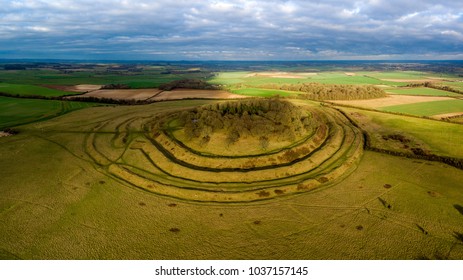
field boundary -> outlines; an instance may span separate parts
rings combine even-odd
[[[423,119],[441,122],[449,123],[459,125],[463,125],[463,123],[459,123],[453,122],[449,120],[451,118],[442,119],[438,119],[434,118],[431,116],[419,116],[410,114],[394,112],[378,110],[378,109],[369,108],[354,106],[353,105],[341,104],[333,102],[328,101],[324,101],[320,103],[323,104],[321,105],[326,104],[326,106],[335,108],[336,107],[342,107],[356,109],[373,112],[383,113],[400,116],[410,117],[419,119]]]

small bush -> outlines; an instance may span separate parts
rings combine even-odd
[[[175,233],[181,232],[180,231],[180,229],[178,228],[170,228],[169,231]]]

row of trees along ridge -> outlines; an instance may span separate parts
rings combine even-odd
[[[295,97],[301,99],[322,100],[346,100],[369,99],[384,97],[386,97],[386,93],[380,88],[370,85],[334,85],[317,83],[313,82],[314,83],[285,84],[266,84],[259,86],[260,88],[282,90],[300,92],[302,92]]]

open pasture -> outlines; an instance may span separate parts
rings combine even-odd
[[[386,91],[387,93],[403,95],[411,95],[430,96],[444,96],[459,97],[463,97],[463,95],[452,92],[446,91],[430,88],[425,88],[421,87],[419,88],[414,88],[392,89],[387,89]]]
[[[405,143],[383,139],[383,136],[399,134],[410,140],[409,146],[414,143],[418,144],[417,147],[436,155],[463,158],[463,145],[460,144],[463,137],[463,126],[459,124],[450,123],[428,119],[391,114],[351,108],[342,107],[341,109],[349,114],[349,117],[353,119],[364,131],[368,132],[371,136],[372,145],[377,148],[386,148],[388,144],[392,144],[397,145],[398,151],[403,151]],[[435,101],[438,102],[447,102],[445,101]]]
[[[133,69],[119,69],[117,65],[94,64],[86,65],[81,69],[59,69],[61,70],[47,68],[20,70],[0,70],[1,81],[5,83],[16,84],[39,85],[54,85],[69,86],[83,84],[105,85],[108,84],[125,84],[133,88],[150,88],[157,87],[162,84],[177,80],[188,78],[197,79],[202,79],[208,76],[209,72],[193,71],[177,71],[168,67],[159,67],[155,68],[145,67],[136,67]]]
[[[97,104],[77,102],[50,100],[24,99],[5,97],[0,97],[0,129],[9,128],[19,125],[51,118],[76,110],[89,107],[96,106]]]
[[[170,179],[164,186],[171,191],[177,190],[168,184],[190,185],[177,178],[167,176],[154,168],[153,164],[173,164],[154,151],[157,147],[148,140],[143,124],[161,114],[163,115],[213,102],[188,100],[137,106],[100,107],[77,111],[44,122],[23,126],[19,135],[0,138],[0,165],[1,179],[0,216],[2,223],[0,230],[1,256],[6,258],[33,259],[429,259],[463,259],[463,244],[461,240],[463,216],[460,210],[463,204],[461,189],[462,171],[440,163],[396,157],[364,151],[354,170],[340,182],[294,194],[267,191],[276,198],[250,202],[221,203],[199,201],[194,195],[186,199],[178,199],[178,191],[171,196],[158,194],[160,184],[146,184],[146,190],[139,187],[146,181]],[[438,122],[420,124],[420,119],[404,118],[414,126],[404,126],[400,116],[378,113],[375,123],[381,121],[390,126],[411,129],[411,133],[420,128],[441,129],[430,124],[451,125]],[[349,124],[345,123],[332,133],[348,133]],[[204,186],[210,193],[212,187],[218,191],[226,186]],[[455,131],[455,137],[446,143],[456,142],[462,136]],[[435,133],[418,135],[428,141]],[[334,111],[330,117],[343,118]],[[264,190],[259,198],[263,199],[267,195]],[[442,137],[436,141],[450,140]],[[348,160],[349,155],[339,162]]]
[[[75,93],[71,92],[60,90],[53,89],[45,87],[30,85],[14,84],[0,83],[0,93],[4,93],[12,95],[29,96],[38,96],[51,97],[55,97],[71,95]]]
[[[363,72],[364,74],[382,81],[396,82],[407,83],[414,83],[433,82],[437,82],[442,81],[446,79],[454,79],[456,76],[445,74],[438,74],[420,71],[372,71],[368,72]]]
[[[219,84],[226,85],[231,87],[235,84],[244,84],[250,87],[268,84],[290,84],[315,82],[327,84],[369,85],[400,86],[407,85],[407,81],[391,81],[379,79],[369,74],[377,72],[350,72],[340,71],[338,72],[328,71],[326,72],[252,72],[228,72],[218,73],[208,81],[214,84]]]
[[[419,116],[429,116],[445,114],[459,112],[463,112],[463,100],[455,99],[451,100],[440,100],[436,101],[424,102],[409,104],[389,106],[378,108],[381,110],[391,112],[401,113]]]

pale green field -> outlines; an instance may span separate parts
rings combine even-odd
[[[100,150],[108,155],[89,153],[103,162],[125,151],[118,137],[113,138],[116,130],[127,134],[129,141],[138,137],[138,118],[180,108],[208,103],[213,101],[183,101],[160,103],[142,106],[90,108],[74,112],[43,122],[23,126],[19,135],[0,138],[0,258],[41,259],[424,259],[463,259],[462,223],[463,215],[458,209],[463,205],[463,194],[460,187],[463,176],[463,171],[443,164],[389,156],[365,151],[356,170],[342,182],[309,192],[264,201],[231,204],[195,202],[165,197],[141,190],[109,175],[106,166],[89,156],[87,143],[96,128],[99,132],[94,143],[99,147],[108,139],[113,139],[107,150]],[[445,143],[440,150],[443,154],[454,149],[461,138],[461,129],[449,125],[447,137],[441,133],[442,126],[424,120],[372,113],[373,122],[396,128],[405,129],[432,147]],[[120,126],[119,119],[135,120],[133,126]],[[463,156],[461,148],[452,152],[453,156]]]
[[[75,92],[69,92],[58,90],[48,88],[40,86],[30,85],[16,84],[0,83],[0,92],[14,95],[27,96],[38,96],[53,97],[69,95],[75,95]]]
[[[353,73],[352,74],[343,72],[328,72],[306,73],[286,73],[289,75],[301,76],[298,78],[286,78],[282,75],[275,74],[275,77],[269,76],[269,72],[264,76],[254,75],[254,72],[220,72],[222,73],[217,73],[215,77],[209,80],[210,83],[232,86],[236,84],[244,84],[250,87],[274,83],[279,84],[284,84],[307,83],[314,82],[326,84],[337,84],[360,85],[382,85],[395,86],[406,85],[406,82],[399,82],[383,81],[378,78],[371,76],[371,72]],[[415,78],[407,73],[402,73],[401,77]]]
[[[446,100],[416,103],[391,106],[384,107],[378,108],[383,111],[401,113],[419,116],[430,116],[442,114],[463,112],[463,100],[454,99],[456,100]]]
[[[9,128],[19,125],[34,122],[40,120],[49,119],[53,117],[67,113],[72,111],[95,106],[104,106],[104,105],[86,102],[77,102],[54,100],[31,99],[15,98],[0,96],[0,129]]]
[[[463,98],[463,95],[451,92],[439,90],[431,88],[408,88],[406,89],[391,89],[385,90],[389,93],[405,95],[414,95],[435,96],[447,96],[458,97],[462,96]]]

